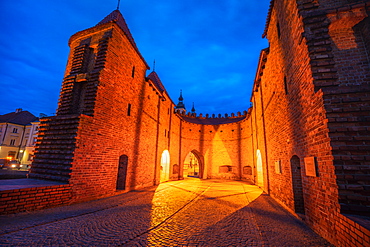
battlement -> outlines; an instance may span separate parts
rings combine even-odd
[[[204,117],[202,113],[201,112],[198,116],[196,113],[182,113],[179,111],[174,110],[176,114],[177,114],[183,119],[188,122],[199,124],[212,125],[225,124],[238,122],[248,117],[250,114],[252,108],[249,108],[248,111],[239,112],[235,113],[227,114],[227,113],[223,115],[221,114],[205,114]]]

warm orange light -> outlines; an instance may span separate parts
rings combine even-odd
[[[161,183],[154,192],[151,204],[151,220],[147,237],[147,246],[158,246],[158,238],[162,241],[161,246],[174,246],[165,241],[178,238],[178,233],[184,230],[184,217],[188,217],[196,209],[201,210],[194,214],[196,224],[189,228],[184,235],[191,236],[197,232],[217,224],[230,217],[239,210],[245,207],[250,203],[255,200],[264,192],[259,187],[238,181],[227,181],[220,183],[220,180],[203,180],[196,178],[189,178],[181,181],[172,181],[165,183]],[[204,204],[206,204],[213,210],[202,210]],[[167,223],[167,219],[171,222],[171,230],[168,229],[170,225]],[[198,218],[206,217],[206,220],[199,221]],[[189,218],[185,218],[185,222],[189,222]],[[214,213],[223,211],[221,213]]]

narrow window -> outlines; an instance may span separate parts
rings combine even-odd
[[[86,47],[85,50],[84,54],[82,67],[81,70],[82,73],[85,73],[92,70],[93,69],[94,61],[94,49],[90,47]]]
[[[167,130],[165,130],[164,135],[166,137]]]
[[[135,66],[133,66],[132,71],[132,78],[134,78],[135,74]]]
[[[277,31],[278,37],[279,39],[281,34],[280,27],[279,23],[277,23],[277,24]]]
[[[128,104],[127,116],[130,116],[131,114],[131,104]]]
[[[12,146],[16,145],[15,144],[15,139],[11,139],[10,144]]]
[[[288,88],[286,76],[284,76],[284,86],[285,94],[288,94]]]
[[[18,133],[18,129],[17,128],[13,128],[13,133]]]

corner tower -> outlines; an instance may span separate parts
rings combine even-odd
[[[142,112],[144,101],[143,95],[147,85],[145,74],[149,67],[140,53],[136,45],[128,27],[120,11],[116,9],[94,27],[75,33],[69,40],[70,52],[64,77],[56,116],[42,120],[40,128],[40,133],[30,177],[66,182],[73,186],[75,201],[81,201],[101,197],[120,189],[134,188],[138,184],[150,185],[149,177],[144,181],[140,181],[134,177],[137,167],[129,164],[138,159]]]
[[[98,100],[100,95],[97,93],[108,90],[115,86],[113,81],[122,80],[138,83],[145,77],[145,72],[149,67],[139,51],[136,45],[129,29],[120,11],[116,9],[94,27],[79,32],[73,35],[69,40],[70,52],[58,106],[57,115],[79,114],[94,115],[99,114],[99,110],[105,110],[106,106],[111,104],[112,100]],[[101,102],[97,106],[97,102]]]

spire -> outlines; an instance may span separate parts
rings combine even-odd
[[[154,58],[153,65],[153,72],[155,72],[155,68],[156,62]]]
[[[193,101],[193,106],[191,110],[192,113],[196,113],[195,112],[194,102]]]
[[[185,114],[186,113],[186,109],[184,103],[183,104],[182,90],[180,90],[180,97],[178,98],[179,102],[178,103],[175,107],[175,111],[181,113]]]
[[[178,99],[179,101],[183,101],[182,92],[182,90],[180,90],[180,97]]]
[[[118,0],[117,9],[118,10],[119,10],[120,4],[120,0]]]

